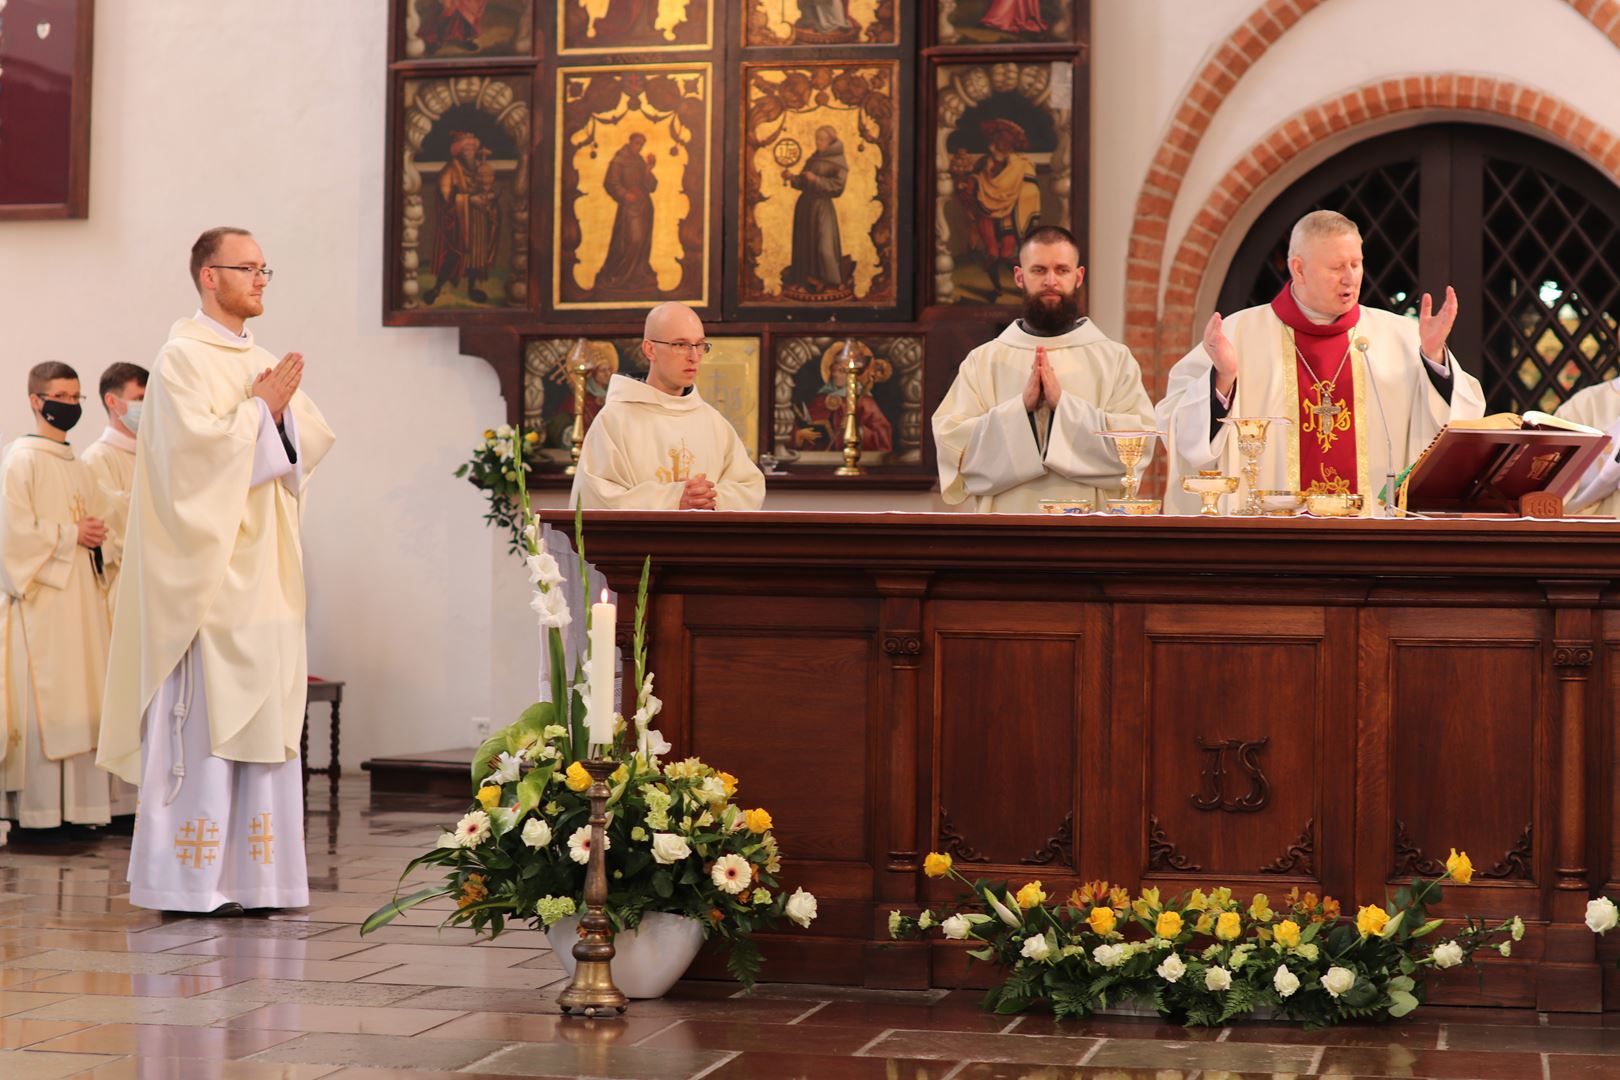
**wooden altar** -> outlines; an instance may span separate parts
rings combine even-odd
[[[1223,884],[1276,897],[1297,886],[1353,902],[1380,901],[1398,881],[1438,871],[1451,847],[1468,851],[1479,870],[1472,886],[1449,889],[1439,915],[1523,916],[1530,929],[1512,959],[1447,982],[1436,999],[1582,1011],[1620,1004],[1612,957],[1620,941],[1600,943],[1581,922],[1590,895],[1620,895],[1620,805],[1614,763],[1620,705],[1620,524],[1590,522],[1436,521],[587,512],[587,553],[623,594],[632,595],[644,555],[652,556],[651,663],[675,755],[694,753],[742,778],[744,801],[771,810],[788,859],[786,877],[821,898],[816,927],[771,941],[768,978],[900,987],[961,984],[962,951],[941,943],[889,943],[887,912],[947,907],[956,890],[919,873],[923,853],[946,850],[969,876],[1041,879],[1055,895],[1088,878],[1175,891]]]

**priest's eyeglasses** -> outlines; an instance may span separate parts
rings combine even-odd
[[[665,341],[657,339],[646,339],[654,343],[667,346],[699,355],[705,355],[712,351],[713,345],[708,341],[689,342],[673,341]]]
[[[221,265],[209,264],[208,268],[217,269],[225,269],[248,273],[256,277],[262,276],[267,283],[273,279],[274,272],[271,268],[242,265]]]

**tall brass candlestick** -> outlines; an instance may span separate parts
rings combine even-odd
[[[563,472],[570,476],[576,474],[586,433],[585,412],[585,384],[593,366],[581,340],[573,349],[567,362],[567,372],[574,399],[574,419],[571,431],[570,463]]]
[[[612,760],[595,758],[582,763],[593,782],[587,792],[591,807],[589,822],[591,833],[585,892],[586,911],[580,920],[581,936],[572,949],[576,964],[572,982],[557,999],[563,1013],[570,1014],[577,1009],[589,1018],[612,1008],[622,1014],[628,1006],[628,998],[613,984],[611,962],[615,952],[611,923],[604,910],[608,891],[605,863],[606,803],[611,793],[606,780],[618,765]]]
[[[838,476],[860,476],[866,473],[859,463],[861,456],[861,434],[857,413],[857,405],[862,392],[860,376],[861,365],[852,348],[853,340],[846,342],[841,363],[846,375],[846,391],[847,407],[843,433],[843,455],[845,464],[834,472]]]

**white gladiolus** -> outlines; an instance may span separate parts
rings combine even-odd
[[[1463,962],[1464,956],[1462,948],[1454,941],[1448,941],[1435,947],[1432,953],[1433,965],[1438,969],[1447,969],[1458,966]]]
[[[1229,989],[1232,983],[1231,973],[1225,968],[1220,966],[1213,966],[1206,971],[1205,980],[1206,989],[1217,992],[1225,991]]]
[[[544,591],[536,590],[531,598],[530,607],[539,616],[542,629],[550,628],[565,629],[571,622],[571,615],[566,598],[561,589],[552,589]]]
[[[1349,969],[1339,966],[1333,966],[1321,977],[1321,983],[1324,989],[1332,996],[1336,998],[1348,991],[1354,984],[1356,980],[1355,973]]]
[[[543,549],[525,556],[525,561],[528,568],[531,585],[551,590],[561,583],[563,579],[560,567],[554,556]]]

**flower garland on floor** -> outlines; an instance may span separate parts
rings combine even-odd
[[[1452,850],[1442,878],[1414,880],[1385,905],[1360,907],[1353,922],[1342,922],[1339,902],[1292,889],[1278,910],[1260,893],[1245,908],[1227,887],[1164,898],[1156,887],[1134,896],[1105,882],[1089,882],[1058,903],[1047,896],[1039,880],[1013,890],[1006,882],[968,881],[945,853],[929,853],[923,871],[931,878],[953,877],[971,891],[962,899],[985,911],[966,910],[940,920],[930,909],[915,917],[891,912],[890,937],[912,937],[937,928],[946,939],[979,943],[968,955],[1005,968],[1005,979],[989,992],[985,1005],[1001,1013],[1017,1013],[1045,1001],[1059,1018],[1083,1017],[1130,998],[1150,1002],[1160,1015],[1188,1025],[1217,1025],[1267,1007],[1275,1014],[1319,1027],[1351,1019],[1406,1016],[1421,1003],[1425,973],[1471,964],[1474,953],[1494,944],[1504,957],[1525,931],[1518,916],[1491,927],[1467,917],[1451,937],[1431,943],[1445,920],[1427,918],[1427,907],[1441,900],[1441,881],[1468,884],[1474,871],[1467,854]]]
[[[429,851],[408,863],[400,881],[422,868],[439,867],[446,873],[441,881],[387,903],[364,922],[361,933],[369,933],[418,905],[438,897],[455,897],[458,905],[443,921],[495,937],[511,919],[546,927],[583,909],[586,871],[590,856],[589,777],[581,762],[590,755],[585,689],[593,663],[615,664],[615,655],[583,657],[570,679],[561,632],[572,619],[559,562],[542,547],[538,521],[521,486],[517,491],[522,548],[534,590],[532,606],[546,635],[551,699],[528,707],[515,723],[494,733],[475,753],[470,772],[475,804]],[[631,930],[652,910],[691,917],[727,944],[729,971],[747,986],[756,980],[762,959],[751,936],[785,920],[806,928],[817,915],[817,899],[801,887],[788,895],[777,884],[782,859],[769,812],[735,802],[739,780],[694,758],[661,764],[671,745],[651,725],[662,709],[646,665],[645,623],[649,561],[645,563],[638,593],[632,645],[636,701],[631,727],[615,714],[613,743],[596,749],[619,765],[611,777],[604,853],[610,883],[606,909],[616,931]],[[580,580],[587,580],[581,517],[576,511],[575,534]],[[525,438],[514,430],[510,458]]]

